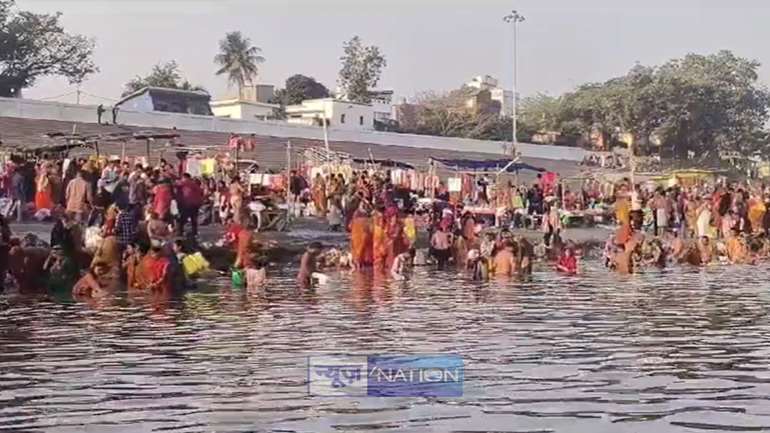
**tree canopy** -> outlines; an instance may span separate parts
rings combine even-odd
[[[298,104],[307,99],[311,99],[324,98],[330,96],[329,90],[322,84],[318,82],[312,77],[299,74],[295,74],[288,78],[283,89],[279,89],[276,93],[276,99],[282,106]]]
[[[159,87],[195,91],[202,91],[206,92],[206,89],[201,86],[192,85],[189,81],[183,79],[177,63],[173,60],[163,63],[156,64],[148,75],[143,77],[138,76],[126,83],[124,91],[122,95],[123,96],[133,93],[145,87]]]
[[[374,88],[379,81],[382,70],[387,64],[385,57],[380,53],[380,49],[375,46],[365,46],[357,35],[350,40],[344,43],[344,54],[341,58],[342,63],[338,83],[343,93],[344,98],[352,102],[367,103],[371,102],[370,89]]]
[[[409,133],[493,140],[510,140],[511,134],[511,125],[510,118],[503,118],[496,112],[490,112],[483,107],[469,108],[468,101],[474,97],[475,92],[471,88],[464,87],[447,92],[425,92],[418,95],[414,103],[402,108],[399,118],[399,131]]]
[[[39,77],[57,75],[66,77],[73,84],[80,84],[89,75],[99,71],[92,58],[95,42],[81,35],[67,34],[60,22],[61,13],[41,14],[16,10],[14,0],[0,0],[0,96],[19,96],[21,89],[31,87]]]
[[[549,100],[537,97],[522,104],[520,120],[525,129],[558,131],[565,135],[587,135],[592,132],[602,134],[609,142],[618,142],[620,135],[629,135],[634,143],[645,146],[653,141],[660,142],[664,153],[672,157],[683,158],[693,154],[707,158],[722,150],[752,151],[766,144],[765,124],[768,118],[769,93],[758,81],[759,62],[739,57],[728,50],[709,55],[689,54],[682,58],[673,59],[657,67],[634,66],[624,75],[599,83],[583,84],[573,91]]]
[[[214,61],[220,67],[215,74],[220,75],[226,74],[229,83],[238,87],[239,92],[244,85],[253,83],[253,81],[258,74],[258,64],[263,63],[266,59],[260,55],[261,49],[252,45],[250,39],[243,36],[240,31],[234,31],[226,34],[219,44],[220,53],[215,56]]]

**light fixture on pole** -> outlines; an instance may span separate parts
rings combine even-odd
[[[525,21],[525,17],[517,12],[516,10],[512,10],[512,12],[504,17],[502,18],[505,22],[513,25],[513,71],[512,106],[512,147],[511,152],[513,157],[516,157],[517,135],[517,23]]]

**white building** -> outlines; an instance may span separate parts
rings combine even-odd
[[[372,105],[339,100],[332,98],[306,100],[299,104],[285,107],[288,123],[318,126],[323,125],[322,119],[327,119],[328,125],[336,129],[357,130],[374,130],[374,110]]]
[[[276,104],[243,100],[239,99],[229,99],[225,100],[214,101],[210,103],[213,112],[215,116],[235,119],[250,120],[256,119],[267,120],[275,117],[275,111],[281,107]]]
[[[211,102],[211,108],[215,116],[234,119],[251,120],[255,119],[266,120],[275,118],[276,110],[280,108],[279,105],[270,103],[274,96],[274,86],[268,84],[245,85],[239,88],[239,94],[225,99]]]
[[[127,95],[117,102],[115,106],[122,110],[128,110],[140,112],[151,112],[155,111],[203,115],[213,115],[209,105],[211,97],[206,91],[191,91],[171,88],[149,87],[145,87],[137,91]]]
[[[391,90],[375,90],[370,91],[371,103],[373,110],[374,120],[386,124],[393,120],[394,120],[394,110],[392,102],[394,92]]]
[[[489,90],[491,95],[491,99],[499,102],[501,107],[501,116],[512,116],[513,112],[513,92],[499,87],[499,83],[498,80],[488,75],[474,77],[471,81],[466,83],[466,86],[482,90]]]

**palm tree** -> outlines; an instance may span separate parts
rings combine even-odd
[[[260,56],[261,49],[251,45],[250,39],[243,36],[240,31],[228,32],[224,39],[220,41],[220,53],[214,57],[214,62],[220,66],[217,75],[227,74],[229,83],[237,85],[239,92],[239,96],[244,85],[253,83],[253,79],[258,75],[258,64],[265,61],[264,57]]]

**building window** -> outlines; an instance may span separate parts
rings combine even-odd
[[[359,119],[359,121],[360,125],[364,125],[364,116],[360,116]]]
[[[345,114],[341,114],[340,118],[340,122],[343,124],[345,123],[345,119],[346,115]]]

